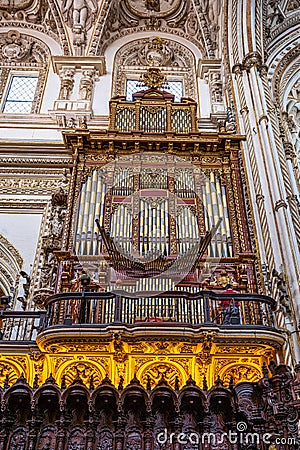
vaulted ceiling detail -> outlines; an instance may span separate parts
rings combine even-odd
[[[218,36],[219,28],[219,21],[221,9],[221,0],[214,0],[210,2],[206,0],[189,0],[185,1],[179,0],[139,0],[135,1],[131,0],[112,0],[114,1],[104,3],[97,23],[94,32],[89,53],[92,55],[101,55],[109,45],[117,39],[137,32],[152,31],[163,32],[179,36],[187,39],[196,45],[204,57],[216,57],[216,43]]]
[[[163,32],[184,38],[188,40],[198,47],[204,58],[218,58],[217,48],[220,41],[222,0],[105,0],[101,2],[94,0],[82,0],[78,2],[71,0],[0,0],[0,26],[29,28],[37,30],[47,34],[61,44],[63,54],[67,55],[72,53],[78,56],[87,54],[92,55],[102,55],[107,47],[117,39],[134,33],[149,31]],[[73,43],[73,51],[70,44]]]
[[[273,49],[273,44],[274,40],[284,32],[289,29],[293,29],[300,24],[300,0],[283,0],[279,1],[273,0],[269,0],[264,4],[265,12],[265,42],[267,46],[270,49],[269,54]]]
[[[49,36],[61,45],[63,53],[67,56],[71,52],[63,18],[57,0],[0,0],[0,21],[1,27],[7,27],[11,28],[16,27],[31,29],[38,31]]]

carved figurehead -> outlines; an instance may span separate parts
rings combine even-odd
[[[12,450],[25,450],[27,440],[26,438],[26,434],[25,430],[22,429],[17,431],[12,435],[10,442],[9,449]]]
[[[142,450],[142,439],[140,433],[136,431],[133,431],[129,433],[127,437],[126,445],[125,449],[128,450]]]
[[[113,450],[113,437],[111,432],[107,431],[102,431],[99,437],[99,442],[96,449],[99,450]]]

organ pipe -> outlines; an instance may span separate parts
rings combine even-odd
[[[100,227],[104,224],[106,184],[102,173],[95,169],[82,186],[79,201],[75,247],[77,253],[90,255],[97,254],[99,238],[94,226],[95,219],[99,220]],[[221,182],[220,177],[211,171],[202,188],[202,195],[204,211],[205,228],[209,230],[215,225],[219,217],[223,219],[215,240],[210,245],[211,256],[220,256],[224,257],[233,256],[233,249],[231,239],[230,226],[225,186]],[[153,198],[140,198],[139,225],[139,246],[140,252],[147,252],[151,249],[170,254],[169,203],[167,199],[157,199],[157,206],[153,207]],[[132,243],[132,219],[131,204],[119,203],[118,207],[111,216],[111,236],[122,245],[126,252],[130,254]],[[181,209],[180,215],[177,208],[177,228],[178,250],[181,255],[199,240],[197,219],[188,206],[178,205]],[[178,195],[193,198],[194,175],[188,171],[179,170],[175,179],[175,185]],[[115,191],[118,195],[126,195],[131,192],[133,180],[129,170],[123,169],[116,174]],[[143,174],[144,184],[149,186],[153,181],[153,175],[147,172]],[[159,177],[159,186],[163,181],[165,174],[161,173]],[[158,182],[156,176],[154,181]],[[154,270],[154,266],[149,268]]]

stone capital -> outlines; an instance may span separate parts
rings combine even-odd
[[[106,62],[104,56],[96,56],[98,57],[90,56],[86,57],[82,56],[52,56],[51,61],[52,59],[52,64],[54,72],[58,74],[63,67],[71,67],[77,72],[82,72],[85,70],[89,71],[94,70],[95,76],[103,76],[106,72]]]

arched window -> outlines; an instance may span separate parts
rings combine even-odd
[[[0,74],[0,104],[1,112],[7,114],[19,114],[38,113],[40,108],[50,54],[48,47],[43,42],[32,36],[22,34],[15,30],[11,30],[7,33],[0,35],[0,51],[1,55]]]
[[[175,95],[175,101],[179,102],[182,96],[197,99],[196,90],[196,82],[195,61],[194,56],[190,49],[179,43],[171,40],[158,37],[151,37],[132,41],[120,48],[115,57],[114,68],[113,91],[111,96],[121,95],[126,97],[128,101],[132,101],[132,94],[143,89],[139,83],[140,77],[148,67],[158,67],[166,78],[168,83],[167,88],[171,93]]]

